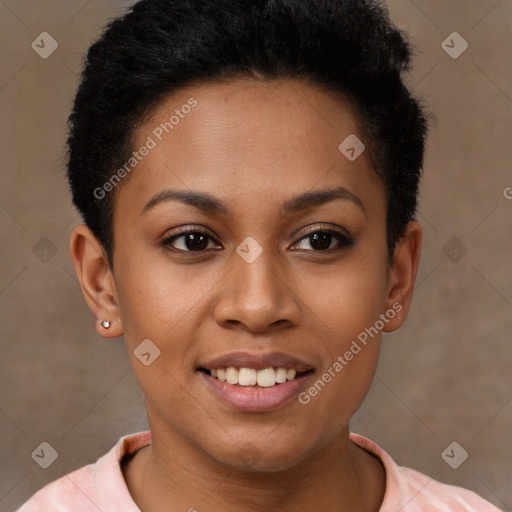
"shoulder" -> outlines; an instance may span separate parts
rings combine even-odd
[[[41,512],[42,510],[56,512],[86,511],[108,510],[114,512],[140,512],[131,497],[125,483],[120,463],[123,457],[150,443],[150,432],[146,431],[120,438],[111,450],[93,463],[76,470],[48,484],[33,495],[17,512]]]
[[[381,461],[386,471],[386,488],[384,498],[379,512],[395,512],[399,509],[403,512],[420,512],[434,510],[444,510],[452,512],[501,512],[496,507],[471,491],[457,486],[448,485],[435,480],[431,477],[415,470],[397,465],[390,455],[374,442],[363,436],[351,433],[350,438],[355,444],[377,456]]]
[[[403,496],[410,505],[404,509],[404,512],[425,510],[429,510],[434,505],[441,507],[449,506],[448,510],[455,512],[500,512],[498,508],[482,498],[472,491],[456,486],[445,484],[435,480],[433,478],[412,469],[397,466],[397,478],[403,491]]]
[[[18,512],[38,512],[42,510],[54,511],[56,512],[76,510],[88,510],[86,507],[88,501],[90,507],[93,502],[89,501],[92,498],[94,500],[92,490],[94,483],[94,475],[96,471],[95,464],[90,464],[72,472],[48,484],[37,492],[25,503],[18,510]]]

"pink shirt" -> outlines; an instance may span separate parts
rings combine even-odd
[[[135,434],[122,437],[110,451],[98,459],[96,463],[85,466],[49,484],[40,490],[20,508],[17,512],[99,512],[141,512],[132,499],[125,482],[121,469],[120,462],[124,455],[134,452],[151,442],[150,430]],[[394,461],[385,451],[372,441],[360,435],[352,433],[350,437],[354,443],[378,456],[386,470],[386,489],[382,505],[379,512],[430,512],[434,511],[451,512],[501,512],[497,508],[469,490],[440,483],[417,471],[399,466]]]

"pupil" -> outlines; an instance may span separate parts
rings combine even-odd
[[[192,251],[205,249],[207,246],[207,237],[201,234],[195,234],[191,233],[187,234],[186,241],[186,245],[188,249]]]
[[[329,248],[331,241],[331,236],[329,233],[322,232],[311,235],[311,239],[310,243],[313,248],[319,250],[324,250]]]

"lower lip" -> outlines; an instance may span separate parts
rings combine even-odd
[[[270,411],[280,407],[288,403],[300,393],[305,388],[307,379],[313,375],[313,372],[305,374],[290,381],[266,388],[260,387],[256,388],[233,385],[213,377],[202,371],[198,371],[202,379],[215,394],[225,402],[237,410],[251,412],[261,412]]]

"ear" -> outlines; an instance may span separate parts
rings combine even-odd
[[[387,311],[392,311],[396,312],[395,317],[387,323],[383,329],[384,332],[393,332],[401,327],[407,317],[411,303],[418,268],[420,259],[422,238],[422,227],[418,222],[414,221],[408,223],[405,233],[398,242],[395,248],[389,276],[389,280],[388,295],[386,301]]]
[[[123,331],[118,308],[118,302],[113,273],[109,266],[104,248],[88,227],[83,224],[74,228],[70,242],[70,254],[85,299],[92,312],[97,317],[96,328],[98,334],[104,338],[115,338],[122,335]],[[110,322],[110,328],[105,328],[102,324],[103,320]]]

